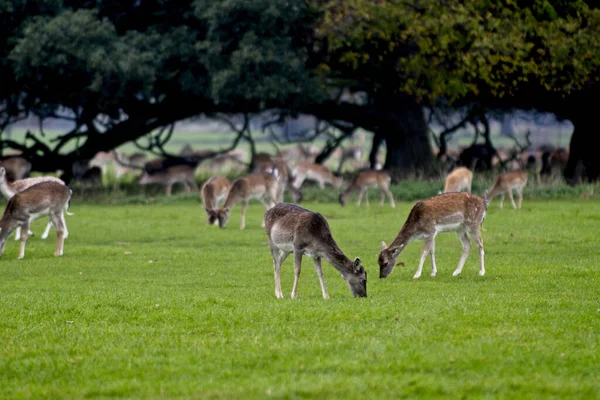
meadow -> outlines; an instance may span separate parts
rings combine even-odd
[[[198,195],[178,195],[168,199],[97,204],[73,200],[67,222],[70,233],[63,258],[53,257],[54,231],[46,242],[38,238],[46,221],[34,222],[24,260],[17,261],[18,243],[11,238],[7,244],[0,271],[0,390],[2,398],[196,398],[200,399],[401,398],[600,398],[600,255],[597,242],[600,231],[600,204],[597,197],[580,196],[567,199],[526,196],[522,210],[513,210],[508,202],[499,210],[497,198],[490,205],[483,232],[486,255],[486,275],[479,278],[476,246],[472,250],[460,277],[451,277],[461,253],[461,244],[453,233],[441,234],[436,241],[437,277],[429,277],[431,263],[428,257],[420,280],[412,280],[423,242],[410,244],[398,259],[406,263],[385,280],[378,279],[377,256],[382,239],[389,243],[399,230],[414,202],[400,199],[395,209],[379,206],[373,194],[370,207],[358,209],[353,202],[343,208],[332,202],[307,202],[302,205],[325,215],[340,247],[350,258],[360,257],[368,272],[368,298],[355,299],[338,273],[324,262],[325,281],[331,300],[323,300],[312,261],[305,256],[297,300],[289,299],[294,275],[291,256],[282,269],[283,300],[275,299],[272,262],[261,223],[263,206],[254,202],[248,209],[246,231],[239,231],[239,206],[234,208],[227,229],[207,225]]]

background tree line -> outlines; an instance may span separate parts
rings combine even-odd
[[[41,118],[64,118],[75,125],[49,145],[33,133],[22,143],[2,137],[2,149],[20,149],[38,171],[69,170],[74,161],[92,158],[97,151],[107,151],[152,132],[163,132],[175,122],[200,115],[248,115],[269,111],[274,117],[273,124],[300,114],[310,114],[341,131],[339,141],[361,127],[374,133],[372,156],[383,142],[388,150],[384,166],[398,176],[432,171],[435,162],[430,143],[426,111],[464,110],[465,121],[486,121],[486,115],[517,109],[545,111],[572,122],[575,128],[565,178],[575,180],[576,170],[584,179],[597,180],[600,175],[600,160],[595,155],[595,112],[600,99],[600,11],[592,1],[411,0],[407,1],[340,0],[170,1],[163,0],[95,1],[43,0],[0,0],[0,73],[3,81],[0,96],[0,129],[32,114]]]

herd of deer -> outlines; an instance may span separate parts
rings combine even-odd
[[[276,297],[283,298],[280,281],[280,269],[286,257],[293,253],[295,277],[291,297],[296,298],[303,254],[313,258],[324,299],[328,297],[323,278],[321,259],[324,259],[336,269],[347,283],[354,296],[363,297],[367,295],[367,274],[359,258],[351,260],[337,246],[326,219],[320,214],[291,203],[283,203],[285,189],[290,189],[294,203],[301,200],[300,188],[305,180],[314,180],[323,188],[326,183],[340,189],[344,182],[324,166],[307,162],[300,162],[291,171],[281,159],[273,158],[270,162],[262,163],[257,171],[231,182],[223,176],[213,176],[201,186],[201,195],[209,224],[225,228],[233,205],[242,203],[240,228],[245,229],[245,210],[251,199],[258,199],[264,204],[265,212],[262,225],[266,230],[269,246],[273,259]],[[420,278],[426,256],[431,254],[432,276],[437,274],[435,258],[435,238],[439,232],[455,231],[463,247],[463,252],[453,276],[459,275],[469,254],[472,238],[478,247],[480,258],[479,275],[485,275],[484,250],[480,232],[490,200],[497,195],[501,195],[500,208],[503,204],[504,194],[508,194],[514,208],[520,208],[528,175],[526,171],[511,171],[498,176],[493,186],[481,197],[470,193],[473,174],[468,168],[457,167],[446,177],[444,193],[416,202],[398,234],[389,246],[382,242],[378,259],[381,279],[391,274],[403,249],[413,240],[424,239],[424,245],[415,278]],[[49,221],[42,238],[46,238],[52,226],[57,230],[56,257],[63,254],[64,240],[68,235],[64,214],[68,212],[72,192],[61,179],[53,177],[39,177],[8,180],[6,167],[0,167],[0,190],[8,201],[0,222],[0,256],[11,232],[17,229],[17,239],[21,240],[19,259],[24,257],[25,243],[31,232],[28,227],[37,218],[48,215]],[[367,189],[380,188],[382,206],[387,195],[392,208],[396,206],[390,188],[390,175],[385,170],[362,170],[357,173],[346,189],[339,194],[339,203],[344,206],[351,192],[358,192],[358,207],[364,195],[368,207]],[[169,193],[173,183],[182,180],[195,188],[194,179],[188,179],[187,169],[174,166],[152,175],[153,181],[165,184]],[[517,191],[518,203],[514,201],[512,190]]]

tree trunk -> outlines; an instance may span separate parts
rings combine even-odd
[[[571,138],[569,159],[564,172],[564,177],[569,184],[576,184],[585,181],[592,182],[597,181],[600,177],[600,158],[597,154],[597,133],[595,127],[594,114],[586,114],[570,119],[574,126],[574,130]]]
[[[393,113],[391,118],[386,118],[385,124],[380,131],[386,142],[387,152],[384,169],[389,170],[395,179],[404,178],[415,175],[419,176],[426,175],[433,172],[433,154],[428,135],[427,125],[422,107],[414,102],[403,102]]]

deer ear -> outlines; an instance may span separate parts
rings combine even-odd
[[[383,240],[380,245],[380,249],[383,250],[387,248],[387,246],[385,242]]]
[[[361,261],[358,257],[354,260],[353,264],[353,268],[355,273],[358,273],[362,267],[362,265]]]

